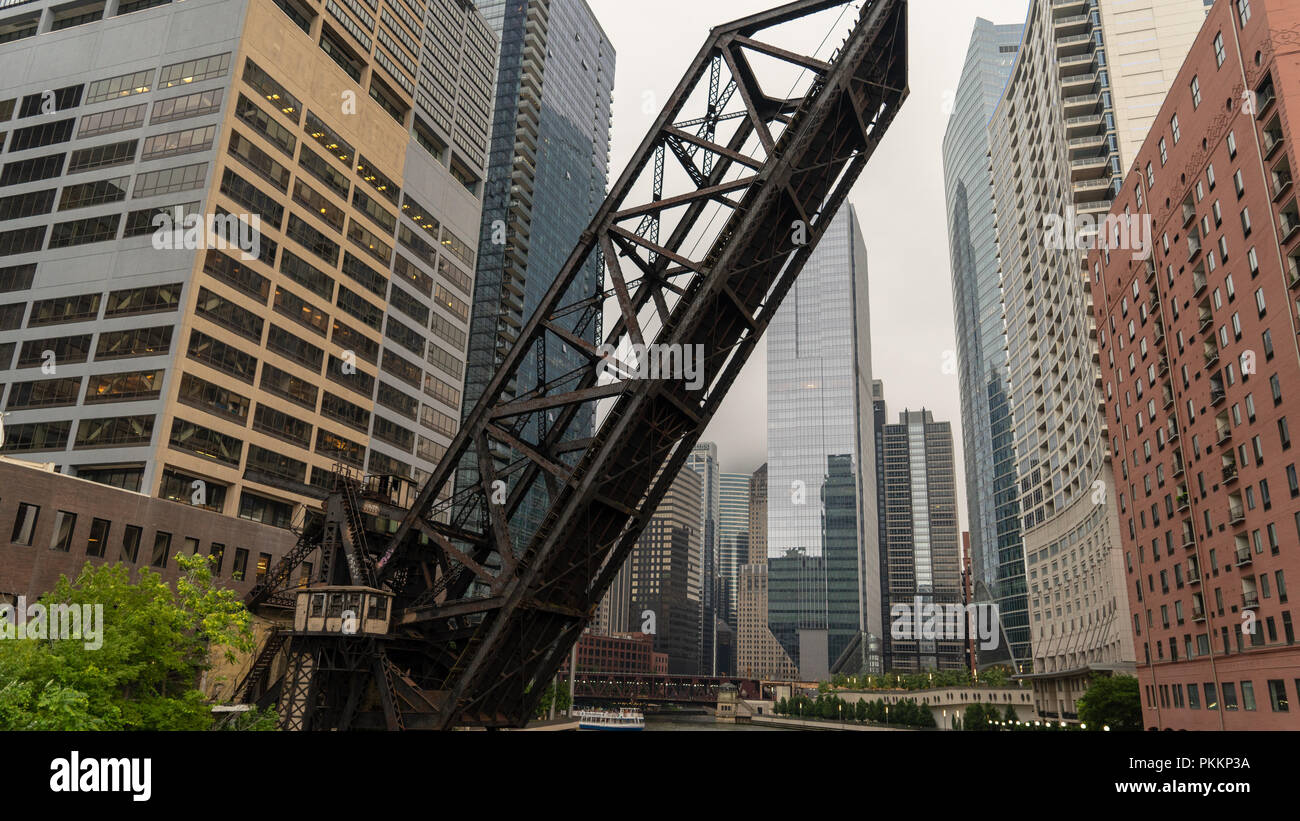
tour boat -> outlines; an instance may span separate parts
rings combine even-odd
[[[601,710],[582,710],[574,712],[579,722],[579,728],[583,730],[631,731],[638,731],[643,730],[645,725],[644,716],[639,710],[627,708],[620,708],[617,712]]]

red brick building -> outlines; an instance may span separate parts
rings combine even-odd
[[[1293,438],[1300,435],[1300,213],[1293,179],[1300,121],[1300,4],[1292,0],[1217,0],[1115,201],[1111,216],[1151,216],[1152,254],[1117,248],[1090,253],[1089,269],[1100,356],[1101,394],[1115,479],[1144,717],[1147,728],[1252,730],[1300,728],[1300,647],[1295,643],[1300,601],[1291,602],[1287,583],[1300,584],[1300,449]]]
[[[601,673],[668,674],[668,655],[654,651],[654,635],[639,633],[621,633],[610,635],[584,632],[578,641],[577,656],[577,672]]]
[[[215,583],[243,594],[296,543],[297,536],[291,531],[42,469],[38,464],[0,458],[0,602],[14,602],[21,595],[32,601],[53,588],[62,574],[74,579],[88,561],[98,564],[122,562],[135,569],[148,568],[160,574],[165,582],[174,582],[180,574],[173,556],[178,553],[218,556],[213,572]],[[310,573],[310,565],[304,565],[299,573]]]

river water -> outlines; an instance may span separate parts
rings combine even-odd
[[[712,716],[680,716],[651,714],[646,717],[645,731],[747,731],[774,732],[786,731],[779,728],[749,724],[718,723]]]

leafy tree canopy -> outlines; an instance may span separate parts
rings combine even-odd
[[[250,615],[234,591],[212,587],[211,557],[175,555],[181,574],[174,589],[152,570],[142,569],[135,583],[126,565],[86,565],[74,582],[62,576],[54,591],[40,598],[41,605],[70,604],[102,607],[102,645],[92,650],[80,639],[29,639],[0,641],[0,730],[207,730],[213,718],[197,685],[201,674],[210,667],[210,648],[223,648],[228,661],[254,648]]]

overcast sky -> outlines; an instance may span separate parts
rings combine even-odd
[[[961,73],[975,17],[998,23],[1024,23],[1029,0],[910,0],[910,96],[850,196],[860,219],[868,248],[874,377],[883,380],[891,421],[905,408],[930,408],[938,420],[951,422],[958,450],[959,500],[964,528],[967,521],[962,473],[959,385],[956,374],[944,374],[944,355],[956,350],[952,312],[941,144],[952,98]],[[617,51],[611,181],[620,174],[653,119],[642,111],[647,90],[662,105],[713,26],[780,4],[775,0],[588,0]],[[717,443],[724,471],[750,472],[766,460],[766,346],[753,355],[703,438]]]

